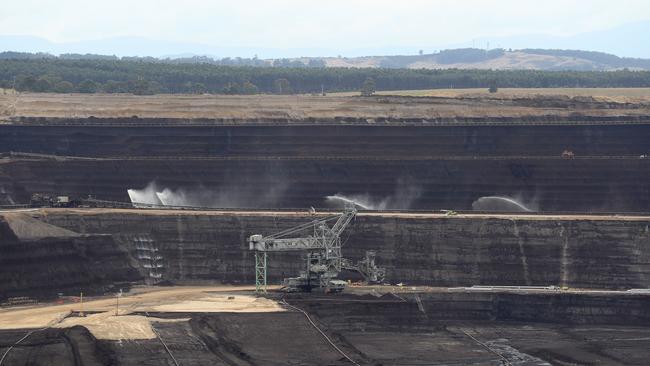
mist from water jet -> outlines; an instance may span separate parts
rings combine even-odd
[[[486,197],[482,197],[478,199],[472,203],[472,209],[475,211],[502,212],[535,212],[533,210],[522,203],[514,199],[509,197],[493,196],[488,196]]]
[[[340,193],[325,197],[326,203],[338,207],[352,204],[363,210],[405,210],[411,208],[412,204],[422,195],[422,188],[410,178],[401,178],[397,180],[394,194],[382,198],[372,197],[369,193],[359,194],[344,194]]]
[[[368,203],[362,203],[357,200],[340,195],[336,194],[338,195],[327,196],[326,201],[334,203],[334,204],[338,203],[342,203],[344,206],[349,205],[353,205],[358,208],[365,210],[376,210]]]
[[[223,185],[213,189],[207,188],[201,185],[193,187],[181,187],[176,189],[166,188],[161,188],[154,182],[149,183],[144,189],[128,189],[127,192],[134,207],[150,207],[154,206],[181,207],[230,208],[270,208],[274,207],[283,200],[289,185],[277,180],[276,183],[268,186],[264,190],[248,189],[244,186],[235,184],[229,185]]]
[[[150,182],[145,188],[140,190],[136,189],[128,189],[127,193],[133,206],[138,208],[147,207],[154,205],[162,205],[162,203],[159,199],[157,195],[157,188],[154,182]]]

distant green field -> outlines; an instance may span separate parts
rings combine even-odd
[[[650,88],[529,88],[501,88],[495,95],[553,95],[586,96],[621,97],[644,98],[650,98]],[[471,94],[489,94],[487,88],[482,89],[445,89],[411,90],[379,91],[375,94],[381,95],[424,96],[454,97]],[[348,96],[359,95],[359,92],[346,92],[344,93],[330,93],[330,95],[339,96]]]
[[[0,94],[15,94],[15,90],[11,89],[6,89],[0,88]]]

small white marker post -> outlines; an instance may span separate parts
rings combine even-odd
[[[116,307],[115,316],[118,316],[119,312],[119,299],[122,295],[123,293],[121,288],[118,294],[117,292],[116,299]]]
[[[85,315],[83,309],[83,292],[80,292],[80,311],[79,316],[81,317],[85,317]]]

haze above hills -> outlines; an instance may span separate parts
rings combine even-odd
[[[28,35],[0,35],[0,51],[43,52],[57,55],[67,53],[115,55],[120,56],[148,56],[161,58],[170,57],[204,55],[215,58],[234,57],[251,58],[256,55],[260,58],[265,59],[308,57],[358,57],[380,55],[416,55],[420,49],[427,55],[443,49],[472,48],[491,48],[518,49],[534,48],[539,49],[565,49],[595,51],[613,54],[621,57],[650,58],[650,48],[647,42],[647,36],[650,32],[650,20],[622,25],[608,30],[583,33],[571,36],[556,36],[533,34],[503,37],[477,38],[460,43],[450,44],[423,44],[418,48],[395,45],[388,45],[380,47],[335,48],[324,48],[316,46],[308,48],[275,48],[271,46],[251,47],[237,47],[216,45],[212,44],[150,39],[141,37],[116,37],[101,39],[57,43],[44,38]]]
[[[410,47],[382,47],[349,49],[303,48],[286,49],[267,47],[222,47],[209,44],[162,40],[155,40],[139,37],[117,37],[102,39],[59,43],[35,36],[21,35],[0,35],[0,51],[43,53],[55,55],[72,54],[114,55],[118,57],[153,57],[161,59],[172,59],[176,62],[202,62],[230,65],[303,67],[351,67],[433,69],[483,69],[508,70],[513,69],[603,71],[624,69],[641,70],[650,70],[650,49],[646,39],[650,31],[650,20],[619,26],[609,30],[583,33],[571,36],[528,35],[504,37],[478,38],[467,42],[438,47],[424,44],[421,50]]]

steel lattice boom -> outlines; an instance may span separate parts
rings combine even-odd
[[[357,214],[356,208],[350,207],[341,214],[315,220],[268,236],[252,235],[249,240],[249,249],[255,251],[256,265],[256,292],[266,292],[267,278],[267,252],[284,252],[301,251],[306,252],[305,258],[306,268],[298,277],[286,278],[283,283],[287,291],[310,291],[315,288],[328,291],[341,291],[344,287],[346,282],[335,280],[342,268],[354,270],[362,274],[365,278],[377,281],[383,280],[384,269],[376,268],[373,253],[357,265],[348,260],[344,260],[341,253],[341,235]],[[332,227],[328,226],[333,222]]]

